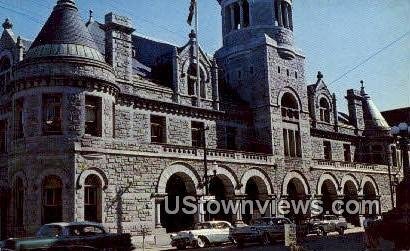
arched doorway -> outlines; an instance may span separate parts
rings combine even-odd
[[[209,185],[209,193],[211,196],[215,196],[215,200],[219,202],[221,206],[221,209],[218,213],[214,214],[207,213],[205,220],[222,220],[226,221],[233,222],[233,217],[232,212],[225,212],[222,208],[222,203],[227,202],[229,200],[234,198],[234,187],[228,178],[223,175],[218,175],[211,178]],[[211,209],[213,210],[216,208],[211,206]]]
[[[366,217],[371,215],[374,216],[378,214],[378,205],[370,202],[376,202],[377,200],[377,194],[376,189],[373,183],[369,181],[366,181],[363,187],[363,200],[369,202],[369,203],[364,203],[364,213]]]
[[[335,212],[333,212],[333,202],[338,199],[337,190],[337,188],[333,181],[332,181],[328,179],[323,182],[323,183],[321,187],[322,200],[323,204],[323,214],[335,214]],[[337,209],[339,208],[334,208]]]
[[[62,216],[62,190],[63,186],[60,178],[56,176],[48,176],[43,180],[42,187],[42,201],[43,209],[42,211],[43,215],[42,220],[43,224],[51,223],[56,222],[61,222],[63,217]]]
[[[296,178],[292,178],[289,182],[287,186],[287,192],[288,196],[287,198],[290,204],[291,205],[302,203],[305,203],[307,198],[307,194],[305,190],[303,182],[300,179]],[[294,207],[292,205],[288,214],[286,216],[290,219],[296,223],[298,223],[302,221],[307,218],[308,213],[304,214],[303,212],[296,212]]]
[[[97,222],[102,222],[102,184],[100,179],[97,175],[93,174],[88,176],[85,180],[84,185],[84,218],[86,221]]]
[[[252,219],[258,218],[262,216],[267,216],[268,212],[260,212],[260,211],[256,203],[258,200],[260,204],[263,208],[265,202],[269,199],[268,196],[268,190],[264,181],[261,177],[253,176],[247,182],[245,188],[246,200],[253,201],[253,212],[250,205],[245,205],[245,210],[242,215],[242,220],[243,218],[244,223],[249,224]],[[269,210],[269,208],[266,209]]]
[[[357,188],[353,181],[349,180],[347,180],[344,185],[343,189],[344,199],[343,199],[345,207],[344,209],[343,216],[346,220],[349,224],[350,223],[355,226],[360,226],[360,222],[359,211],[355,214],[350,214],[347,209],[346,204],[347,206],[349,201],[358,201],[358,193]],[[354,210],[356,209],[352,207],[354,206],[350,206],[350,210]]]
[[[165,190],[167,195],[168,207],[169,211],[174,211],[178,207],[180,208],[175,214],[166,212],[166,203],[165,201],[161,203],[161,225],[165,228],[167,232],[177,232],[182,230],[186,230],[192,228],[195,223],[195,214],[185,214],[182,210],[184,207],[182,202],[185,196],[196,196],[196,191],[195,186],[191,178],[187,174],[183,173],[175,173],[167,181]],[[188,210],[191,208],[187,208]]]

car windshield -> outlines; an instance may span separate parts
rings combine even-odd
[[[271,225],[272,223],[272,219],[268,218],[259,218],[261,219],[256,219],[251,222],[251,225]]]
[[[195,228],[196,230],[205,229],[211,229],[212,227],[213,226],[209,223],[199,223],[197,224],[196,224]]]
[[[229,225],[227,223],[223,222],[220,222],[212,224],[213,226],[213,228],[218,229],[224,229],[229,228]]]
[[[72,236],[93,236],[106,233],[104,232],[106,231],[102,228],[98,226],[88,225],[74,225],[68,227],[69,231],[69,234]]]
[[[37,234],[37,237],[58,237],[62,235],[62,227],[57,225],[46,225],[42,227]]]

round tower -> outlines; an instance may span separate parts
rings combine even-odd
[[[262,38],[266,35],[277,42],[278,49],[282,57],[287,58],[294,58],[293,24],[292,7],[292,0],[218,0],[221,6],[222,24],[223,42],[224,46],[231,46],[240,45],[251,42],[253,40]]]

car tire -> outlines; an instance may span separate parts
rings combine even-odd
[[[197,248],[204,248],[208,246],[208,242],[209,243],[207,238],[202,236],[199,236],[196,244]]]
[[[318,236],[326,236],[327,235],[326,231],[322,228],[318,228],[317,233]]]
[[[340,227],[338,230],[339,235],[344,235],[345,230],[344,227]]]
[[[175,247],[179,250],[185,250],[186,248],[186,246],[182,244],[178,245]]]
[[[264,234],[263,235],[261,240],[261,244],[264,246],[269,246],[271,244],[271,240],[270,236],[266,233]]]

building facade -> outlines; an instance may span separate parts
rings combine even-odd
[[[1,237],[30,235],[45,223],[59,221],[101,221],[110,231],[127,232],[137,235],[142,228],[148,228],[152,234],[170,232],[189,227],[196,222],[205,220],[202,215],[165,214],[163,198],[190,195],[199,197],[205,194],[204,153],[207,157],[209,194],[214,195],[217,200],[268,199],[306,200],[316,198],[323,199],[326,208],[336,199],[377,199],[383,212],[391,208],[388,168],[392,146],[388,125],[364,89],[347,91],[348,114],[339,112],[336,98],[326,86],[323,75],[319,72],[317,82],[309,85],[305,81],[304,56],[293,42],[292,0],[220,0],[223,31],[223,47],[212,57],[201,51],[196,58],[196,36],[191,32],[186,46],[178,46],[133,34],[134,28],[129,18],[112,13],[106,14],[104,22],[95,21],[92,16],[84,23],[73,0],[59,0],[34,42],[14,35],[12,22],[6,19],[0,42],[0,75],[1,79],[0,116],[1,159],[0,166],[0,215]],[[248,222],[252,217],[248,211],[231,215],[220,214],[213,217],[235,223]],[[362,215],[346,216],[350,223],[358,225]],[[199,64],[201,82],[197,84],[197,68]],[[298,218],[291,212],[288,217]]]

